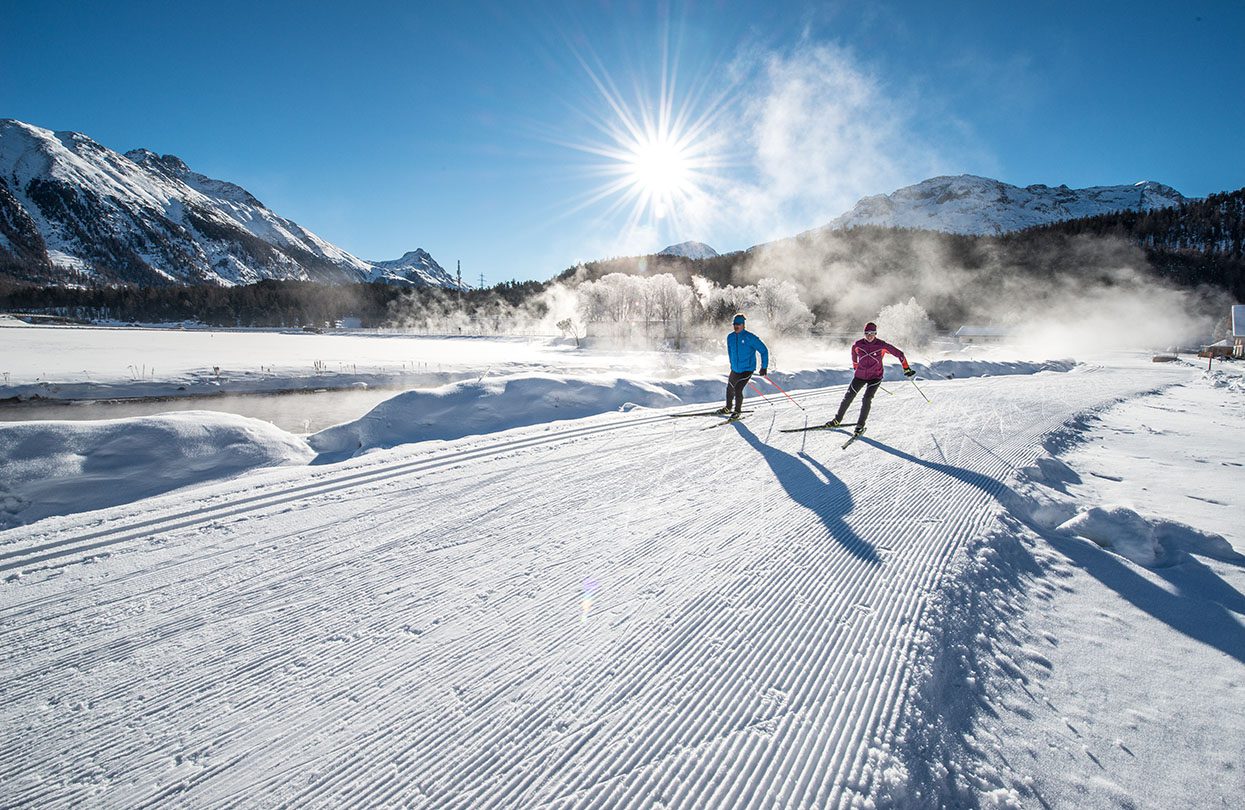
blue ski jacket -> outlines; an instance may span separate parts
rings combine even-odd
[[[743,329],[738,333],[731,333],[727,335],[726,341],[731,371],[739,373],[756,371],[756,352],[761,354],[761,367],[768,368],[768,350],[764,343],[754,334]]]

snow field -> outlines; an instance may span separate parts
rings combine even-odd
[[[1245,406],[1232,376],[1207,378],[1196,372],[1184,384],[1083,415],[1048,440],[1060,456],[1026,472],[1016,491],[1037,507],[1026,522],[1016,516],[1009,567],[994,567],[996,577],[1019,577],[1035,600],[1027,613],[1016,600],[981,599],[1003,632],[982,631],[967,656],[983,686],[981,700],[996,711],[968,719],[960,726],[965,739],[960,778],[982,795],[993,789],[1004,806],[1230,807],[1245,788],[1238,752],[1245,749],[1245,724],[1232,707],[1240,704],[1245,660],[1245,540],[1240,532],[1241,488],[1239,429]]]
[[[939,638],[959,642],[995,628],[964,613],[961,625],[939,625],[943,594],[978,586],[1021,607],[1016,576],[979,577],[961,561],[999,554],[990,538],[1007,526],[1010,483],[1043,456],[1042,440],[1080,413],[1184,378],[1184,369],[1078,371],[928,383],[932,407],[909,392],[877,397],[867,436],[842,452],[838,433],[779,434],[800,412],[759,410],[737,426],[703,432],[688,421],[631,413],[374,452],[340,465],[272,470],[91,515],[57,518],[4,533],[0,565],[24,575],[4,585],[0,645],[21,655],[6,655],[0,793],[8,805],[65,806],[84,800],[115,807],[174,801],[190,805],[641,806],[913,806],[961,795],[925,761],[980,778],[968,790],[1015,791],[1009,780],[977,773],[951,733],[982,707],[980,694],[949,702],[962,689]],[[841,395],[839,389],[801,394],[801,402],[827,418]],[[598,583],[585,619],[584,582]],[[925,733],[943,718],[949,735]]]

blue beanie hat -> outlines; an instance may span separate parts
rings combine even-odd
[[[740,325],[745,323],[745,317],[742,313],[735,315],[733,321],[733,325]]]

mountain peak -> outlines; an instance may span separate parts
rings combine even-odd
[[[404,253],[400,259],[370,262],[373,269],[367,280],[371,282],[418,287],[430,286],[460,289],[457,280],[436,262],[428,252],[421,248]],[[461,288],[465,290],[468,286],[464,283]]]
[[[660,251],[657,255],[678,256],[694,259],[716,258],[720,254],[707,244],[695,241],[687,241],[678,244],[669,246]]]
[[[965,174],[931,178],[884,195],[867,196],[849,211],[829,223],[825,228],[836,229],[865,225],[922,229],[974,235],[997,234],[1060,221],[1124,210],[1151,210],[1179,205],[1187,199],[1173,188],[1153,181],[1144,181],[1133,185],[1099,186],[1072,190],[1065,183],[1055,187],[1039,184],[1020,187],[989,178]]]
[[[187,164],[175,155],[167,155],[161,156],[150,150],[143,148],[139,148],[124,153],[127,158],[146,168],[162,172],[176,178],[184,178],[192,173]]]

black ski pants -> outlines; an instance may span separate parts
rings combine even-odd
[[[738,372],[732,371],[728,379],[726,393],[726,409],[738,413],[742,407],[744,387],[752,376],[753,372]]]
[[[858,378],[854,378],[849,385],[836,415],[837,420],[842,421],[851,403],[861,388],[866,389],[862,399],[860,414],[857,420],[857,428],[863,428],[871,408],[871,404],[874,396],[881,383],[881,380],[866,380]]]

